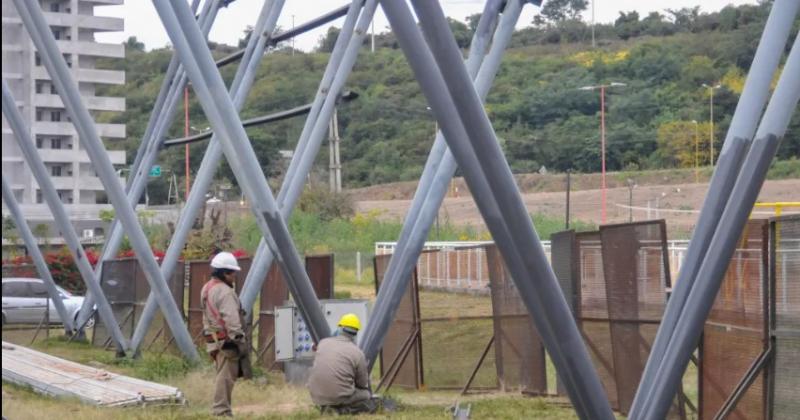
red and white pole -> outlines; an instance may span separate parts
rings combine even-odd
[[[605,130],[605,85],[600,85],[601,99],[601,178],[602,182],[601,191],[602,196],[601,201],[601,220],[604,225],[606,222],[606,193],[607,195],[606,187],[606,161]]]

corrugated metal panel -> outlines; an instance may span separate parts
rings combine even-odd
[[[47,395],[70,397],[95,405],[113,407],[132,406],[145,404],[149,405],[176,404],[184,402],[183,394],[177,388],[133,378],[79,364],[6,342],[2,342],[2,380],[32,387],[34,391]]]

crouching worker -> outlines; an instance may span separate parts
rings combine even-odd
[[[325,338],[318,343],[315,358],[308,381],[308,386],[312,400],[323,412],[334,411],[340,414],[374,413],[378,407],[369,389],[367,365],[364,354],[355,343],[355,339],[360,327],[360,322],[356,314],[345,314],[339,322],[337,332],[333,337]]]
[[[241,269],[234,255],[227,252],[219,252],[211,261],[212,272],[210,281],[205,284],[201,292],[201,305],[203,312],[203,324],[207,350],[216,366],[215,389],[213,399],[212,414],[219,416],[232,416],[231,399],[234,383],[238,377],[250,377],[249,348],[243,328],[243,320],[240,302],[234,288],[237,274]]]

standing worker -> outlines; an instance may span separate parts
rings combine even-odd
[[[377,410],[377,405],[371,394],[369,387],[367,365],[365,356],[355,343],[355,339],[360,327],[360,322],[356,314],[348,313],[341,318],[335,335],[320,341],[317,347],[315,358],[308,381],[308,386],[313,402],[320,407],[323,413],[331,410],[341,414],[373,413]]]
[[[216,366],[215,389],[213,399],[212,414],[218,416],[232,416],[231,399],[234,383],[238,377],[250,378],[249,347],[243,327],[243,314],[238,296],[236,294],[234,286],[238,273],[241,269],[234,255],[228,252],[220,252],[214,256],[210,264],[212,269],[211,278],[204,286],[201,292],[201,305],[203,312],[203,324],[207,350]]]

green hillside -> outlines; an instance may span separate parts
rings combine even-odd
[[[702,84],[719,84],[723,87],[714,91],[714,149],[718,153],[732,116],[768,12],[769,5],[730,7],[706,15],[693,8],[640,17],[635,13],[622,13],[615,24],[596,27],[597,47],[591,48],[589,26],[566,15],[541,17],[529,27],[516,33],[488,99],[486,107],[514,172],[534,172],[544,166],[550,171],[596,172],[600,170],[599,92],[577,90],[583,86],[615,81],[628,85],[607,91],[607,165],[609,170],[633,170],[694,166],[695,134],[699,136],[700,164],[709,162],[709,91]],[[339,108],[344,183],[348,188],[418,178],[433,139],[434,122],[412,73],[390,33],[380,34],[375,54],[364,48],[346,88],[360,93],[360,98]],[[254,117],[308,103],[313,97],[337,31],[333,28],[313,53],[294,52],[284,45],[265,57],[242,117]],[[128,138],[113,148],[125,148],[132,162],[172,52],[166,49],[147,51],[131,38],[125,60],[106,64],[127,71],[127,84],[108,88],[106,94],[127,97],[127,112],[96,115],[99,120],[127,123]],[[279,177],[282,165],[277,160],[277,150],[293,149],[304,119],[300,118],[247,130],[267,174]],[[800,157],[800,110],[796,112],[778,155],[782,160]],[[183,179],[183,147],[163,150],[158,163]],[[476,20],[474,15],[465,22],[450,22],[461,46],[467,47]],[[192,127],[207,128],[201,107],[193,97],[190,109]],[[164,200],[168,183],[153,181],[150,187],[151,203]],[[206,143],[192,145],[192,169],[198,169]],[[181,136],[183,128],[182,109],[178,114],[170,135]],[[234,51],[233,47],[213,45],[214,54],[220,57]],[[327,164],[327,146],[317,160],[320,174]],[[233,177],[226,165],[218,174],[221,184]],[[222,71],[228,81],[233,77],[235,65]]]

